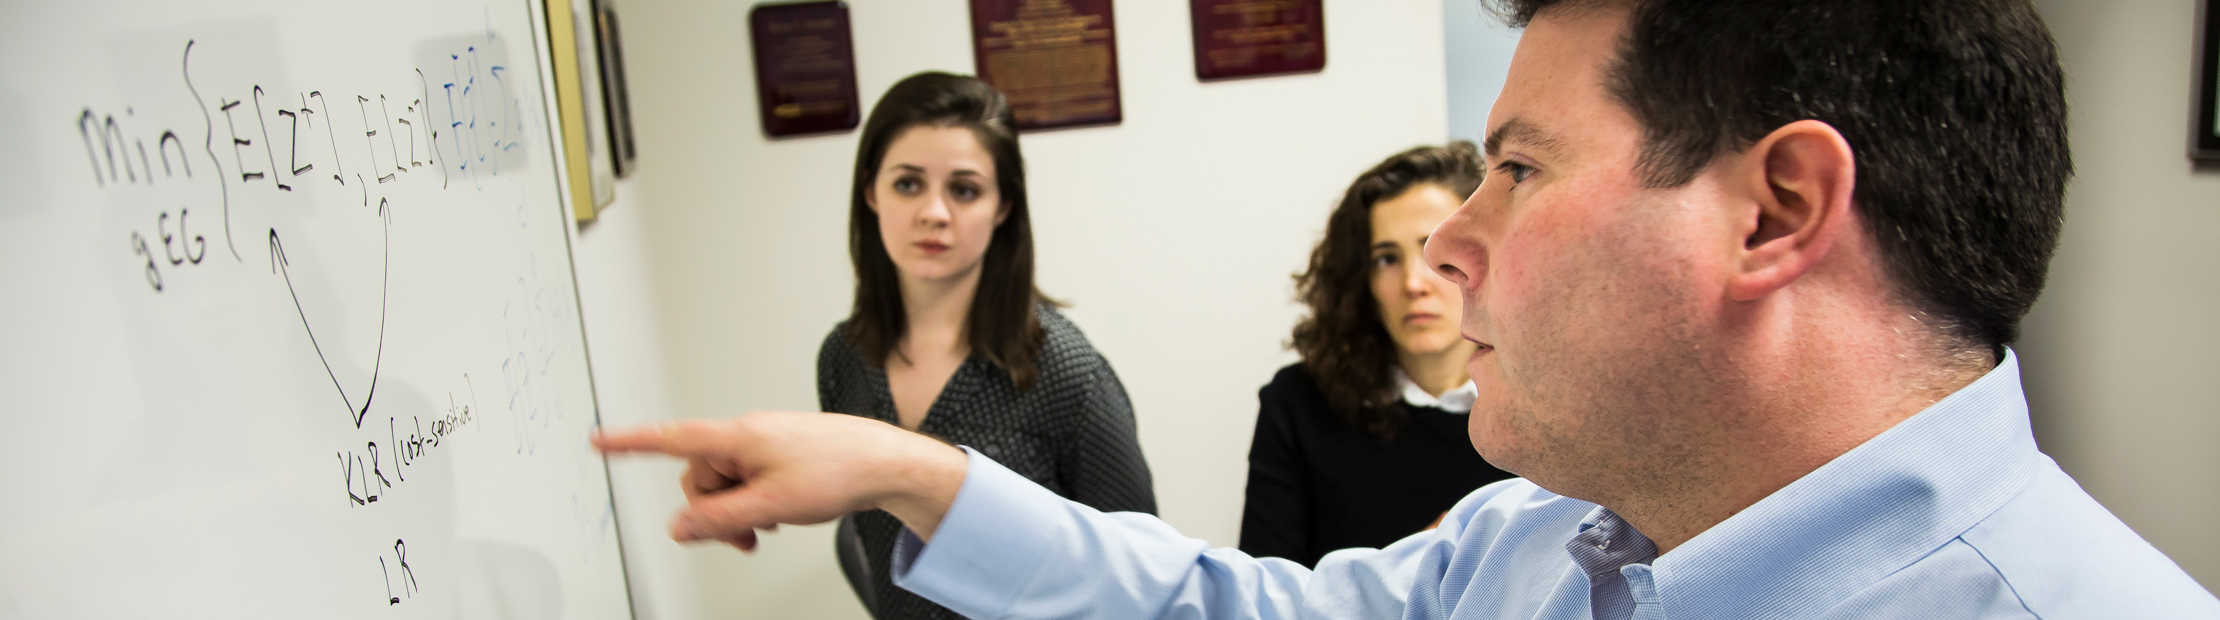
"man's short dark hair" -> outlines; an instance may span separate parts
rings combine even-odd
[[[2014,341],[2020,320],[2039,295],[2061,226],[2063,190],[2072,173],[2061,74],[2052,37],[2029,2],[2022,0],[1624,0],[1631,14],[1604,87],[1645,129],[1637,172],[1650,187],[1682,186],[1718,156],[1749,147],[1775,129],[1796,120],[1817,119],[1839,130],[1852,147],[1858,172],[1853,199],[1901,297],[1958,340],[1994,346]],[[1542,11],[1593,9],[1598,0],[1491,0],[1505,20],[1521,28]]]

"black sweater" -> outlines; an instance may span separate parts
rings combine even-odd
[[[1056,493],[1102,511],[1156,512],[1151,475],[1137,443],[1136,422],[1125,390],[1114,371],[1074,324],[1046,304],[1035,307],[1046,337],[1038,362],[1039,377],[1030,389],[1017,390],[1008,373],[974,352],[948,379],[922,419],[919,432],[971,448]],[[822,342],[817,365],[819,404],[823,410],[898,423],[884,369],[865,360],[836,328]],[[855,528],[869,563],[875,601],[868,605],[881,618],[958,618],[956,614],[890,583],[891,548],[903,526],[888,513],[875,510],[855,514]]]
[[[1299,364],[1285,367],[1259,392],[1260,408],[1249,458],[1250,466],[1239,548],[1253,556],[1286,558],[1312,567],[1327,552],[1350,547],[1381,547],[1422,530],[1464,496],[1485,484],[1512,476],[1485,463],[1468,440],[1465,415],[1399,403],[1410,417],[1391,440],[1382,440],[1349,425],[1331,411],[1310,372]]]

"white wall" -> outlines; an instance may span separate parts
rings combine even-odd
[[[1431,0],[1326,3],[1327,67],[1317,74],[1200,84],[1194,77],[1186,2],[1119,2],[1115,13],[1125,121],[1120,125],[1024,134],[1042,288],[1074,304],[1068,312],[1119,371],[1133,399],[1163,514],[1175,527],[1219,545],[1236,543],[1256,389],[1293,356],[1281,347],[1298,313],[1288,276],[1300,266],[1341,189],[1368,165],[1401,148],[1445,139],[1441,4]],[[853,287],[843,239],[855,133],[770,141],[758,123],[745,3],[709,0],[629,2],[622,7],[641,166],[608,218],[582,234],[581,275],[605,418],[653,407],[682,416],[720,417],[754,409],[814,409],[813,360],[820,338],[847,311]],[[781,529],[751,558],[728,550],[654,551],[667,576],[700,580],[657,596],[698,589],[701,614],[722,617],[852,617],[861,615],[832,561],[829,527]],[[967,3],[960,0],[850,0],[863,105],[901,77],[925,69],[972,73]],[[654,394],[652,343],[622,353],[604,341],[657,338],[666,356],[667,402]],[[659,529],[677,500],[666,492],[655,515],[625,514],[627,531]],[[620,465],[620,493],[634,494],[632,476]],[[595,317],[597,304],[627,317]],[[602,258],[621,263],[590,274]],[[636,535],[626,552],[644,553]]]
[[[1479,0],[1441,0],[1442,8],[1441,22],[1444,33],[1446,88],[1448,101],[1447,128],[1449,137],[1481,143],[1485,137],[1488,115],[1507,78],[1508,65],[1521,31],[1508,26]]]
[[[2196,171],[2187,157],[2197,0],[2137,0],[2118,2],[2047,0],[2037,3],[2058,42],[2067,77],[2072,148],[2078,174],[2069,187],[2065,230],[2045,294],[2025,324],[2021,352],[2039,440],[2084,487],[2210,589],[2220,590],[2220,539],[2210,530],[2220,511],[2220,373],[2220,325],[2213,309],[2220,306],[2220,254],[2220,170]]]
[[[595,222],[585,227],[572,226],[572,253],[602,424],[611,427],[629,427],[678,417],[671,405],[664,331],[657,323],[657,298],[647,275],[652,273],[641,201],[627,199],[636,183],[619,182],[619,200]],[[629,583],[638,620],[701,617],[700,598],[689,553],[668,542],[666,525],[670,513],[684,500],[675,483],[680,470],[676,463],[650,459],[612,460],[610,468]]]

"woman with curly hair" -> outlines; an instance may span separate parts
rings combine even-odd
[[[1464,366],[1477,347],[1459,334],[1461,301],[1453,285],[1428,268],[1420,253],[1427,236],[1479,186],[1484,171],[1476,147],[1459,140],[1446,146],[1422,146],[1393,155],[1360,176],[1345,192],[1305,270],[1295,277],[1299,296],[1310,314],[1293,329],[1292,345],[1303,361],[1281,369],[1259,393],[1260,408],[1249,458],[1250,468],[1239,547],[1251,555],[1281,557],[1312,566],[1327,552],[1343,548],[1381,546],[1431,526],[1456,501],[1481,485],[1512,476],[1482,461],[1467,438],[1466,417],[1475,395]]]

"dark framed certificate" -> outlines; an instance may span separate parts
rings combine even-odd
[[[1322,0],[1190,0],[1196,75],[1202,80],[1320,71],[1326,63]]]
[[[1114,27],[1110,0],[970,0],[975,61],[978,76],[1001,91],[1010,101],[1020,129],[1031,129],[1116,123],[1122,120]]]
[[[2201,22],[2199,40],[2199,67],[2195,111],[2196,117],[2192,123],[2194,134],[2191,140],[2191,156],[2197,159],[2220,161],[2220,11],[2216,11],[2211,0],[2200,2]]]
[[[855,64],[848,9],[843,1],[819,1],[755,6],[749,14],[760,114],[765,133],[773,137],[847,130],[856,127],[859,117]]]

